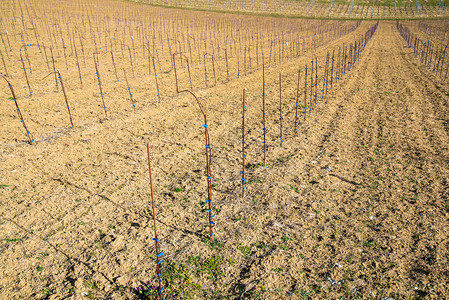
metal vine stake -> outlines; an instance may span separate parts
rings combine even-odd
[[[282,119],[283,121],[282,112],[282,77],[280,72],[279,75],[279,109],[280,117],[279,115],[280,127],[280,135],[279,133],[280,141],[280,146],[282,149],[283,145],[283,124]]]
[[[267,150],[266,139],[266,130],[267,132],[266,125],[266,121],[265,102],[265,68],[263,64],[263,71],[262,69],[263,78],[262,101],[262,110],[263,116],[262,114],[263,132],[263,156],[264,166],[266,166],[266,154]]]
[[[242,198],[244,197],[245,193],[245,185],[247,181],[245,178],[245,160],[246,156],[245,147],[245,119],[246,103],[245,105],[246,88],[243,89],[242,102],[242,118],[241,116],[242,122],[242,172],[241,170],[242,178]]]
[[[159,242],[157,231],[157,225],[156,218],[155,205],[153,188],[152,175],[151,165],[150,152],[150,147],[148,142],[147,147],[148,163],[151,194],[152,206],[153,215],[154,229],[154,236],[153,240],[155,241],[155,251],[156,259],[155,257],[158,282],[158,289],[159,293],[158,295],[158,299],[162,299],[162,294],[164,287],[162,284],[160,265],[163,260],[159,258],[164,255],[164,253],[160,251],[160,247]]]
[[[295,111],[295,127],[294,132],[295,130],[295,135],[297,135],[298,116],[298,110],[299,98],[299,94],[300,76],[300,70],[298,70],[297,90],[296,93]]]

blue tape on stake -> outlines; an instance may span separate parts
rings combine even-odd
[[[207,198],[206,203],[208,203],[212,202],[209,198],[208,200]]]
[[[241,174],[244,174],[246,172],[244,171],[240,171]]]
[[[159,241],[159,239],[153,238],[151,239],[157,242]]]
[[[203,124],[203,127],[206,128],[209,126],[207,124]]]
[[[215,215],[211,215],[210,218],[216,217],[215,216]]]
[[[242,107],[246,109],[248,107],[244,106]]]
[[[209,212],[212,212],[212,210],[210,209],[206,210]]]
[[[243,178],[241,179],[243,182],[247,182],[247,180]]]
[[[157,254],[157,257],[159,257],[165,254],[163,252],[159,252],[161,253]]]
[[[156,263],[159,264],[163,262],[163,260],[160,260]]]
[[[211,176],[207,176],[207,179],[211,179]]]
[[[206,148],[210,148],[210,145],[206,145]]]

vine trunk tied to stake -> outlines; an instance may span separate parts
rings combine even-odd
[[[205,130],[205,146],[206,164],[207,186],[208,194],[208,198],[206,201],[208,204],[208,209],[207,209],[209,217],[209,238],[212,242],[213,239],[215,222],[214,224],[213,219],[215,217],[212,213],[212,187],[211,164],[211,151],[207,120],[207,116],[199,100],[195,94],[191,90],[185,89],[178,92],[181,93],[186,92],[191,94],[195,99],[203,116],[204,120],[203,126]]]
[[[1,73],[0,74],[0,78],[3,78],[7,83],[12,95],[16,108],[16,110],[20,119],[20,121],[22,124],[27,133],[26,133],[30,144],[32,144],[34,140],[24,121],[23,116],[19,108],[16,96],[12,85],[6,77]]]
[[[68,109],[69,118],[70,118],[71,127],[74,127],[73,121],[70,108],[68,101],[68,99],[65,88],[63,82],[62,77],[59,71],[54,71],[56,72],[51,72],[46,76],[42,79],[42,80],[53,74],[57,75],[58,80],[59,79],[63,93],[67,109]]]

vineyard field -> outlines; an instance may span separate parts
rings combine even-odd
[[[449,297],[449,61],[446,54],[449,39],[446,21],[338,20],[298,19],[164,8],[118,0],[31,1],[5,0],[0,7],[0,299],[444,299]],[[151,185],[149,175],[148,150],[151,157]]]

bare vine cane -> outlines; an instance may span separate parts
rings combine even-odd
[[[195,99],[203,116],[204,120],[203,126],[205,130],[205,146],[206,164],[207,186],[208,194],[208,198],[206,201],[208,204],[208,209],[207,209],[209,217],[209,238],[212,242],[213,239],[215,223],[213,220],[214,217],[212,209],[212,187],[211,164],[211,149],[210,142],[209,133],[208,129],[207,116],[199,100],[195,94],[190,90],[185,89],[178,92],[181,93],[186,92],[192,95]]]

